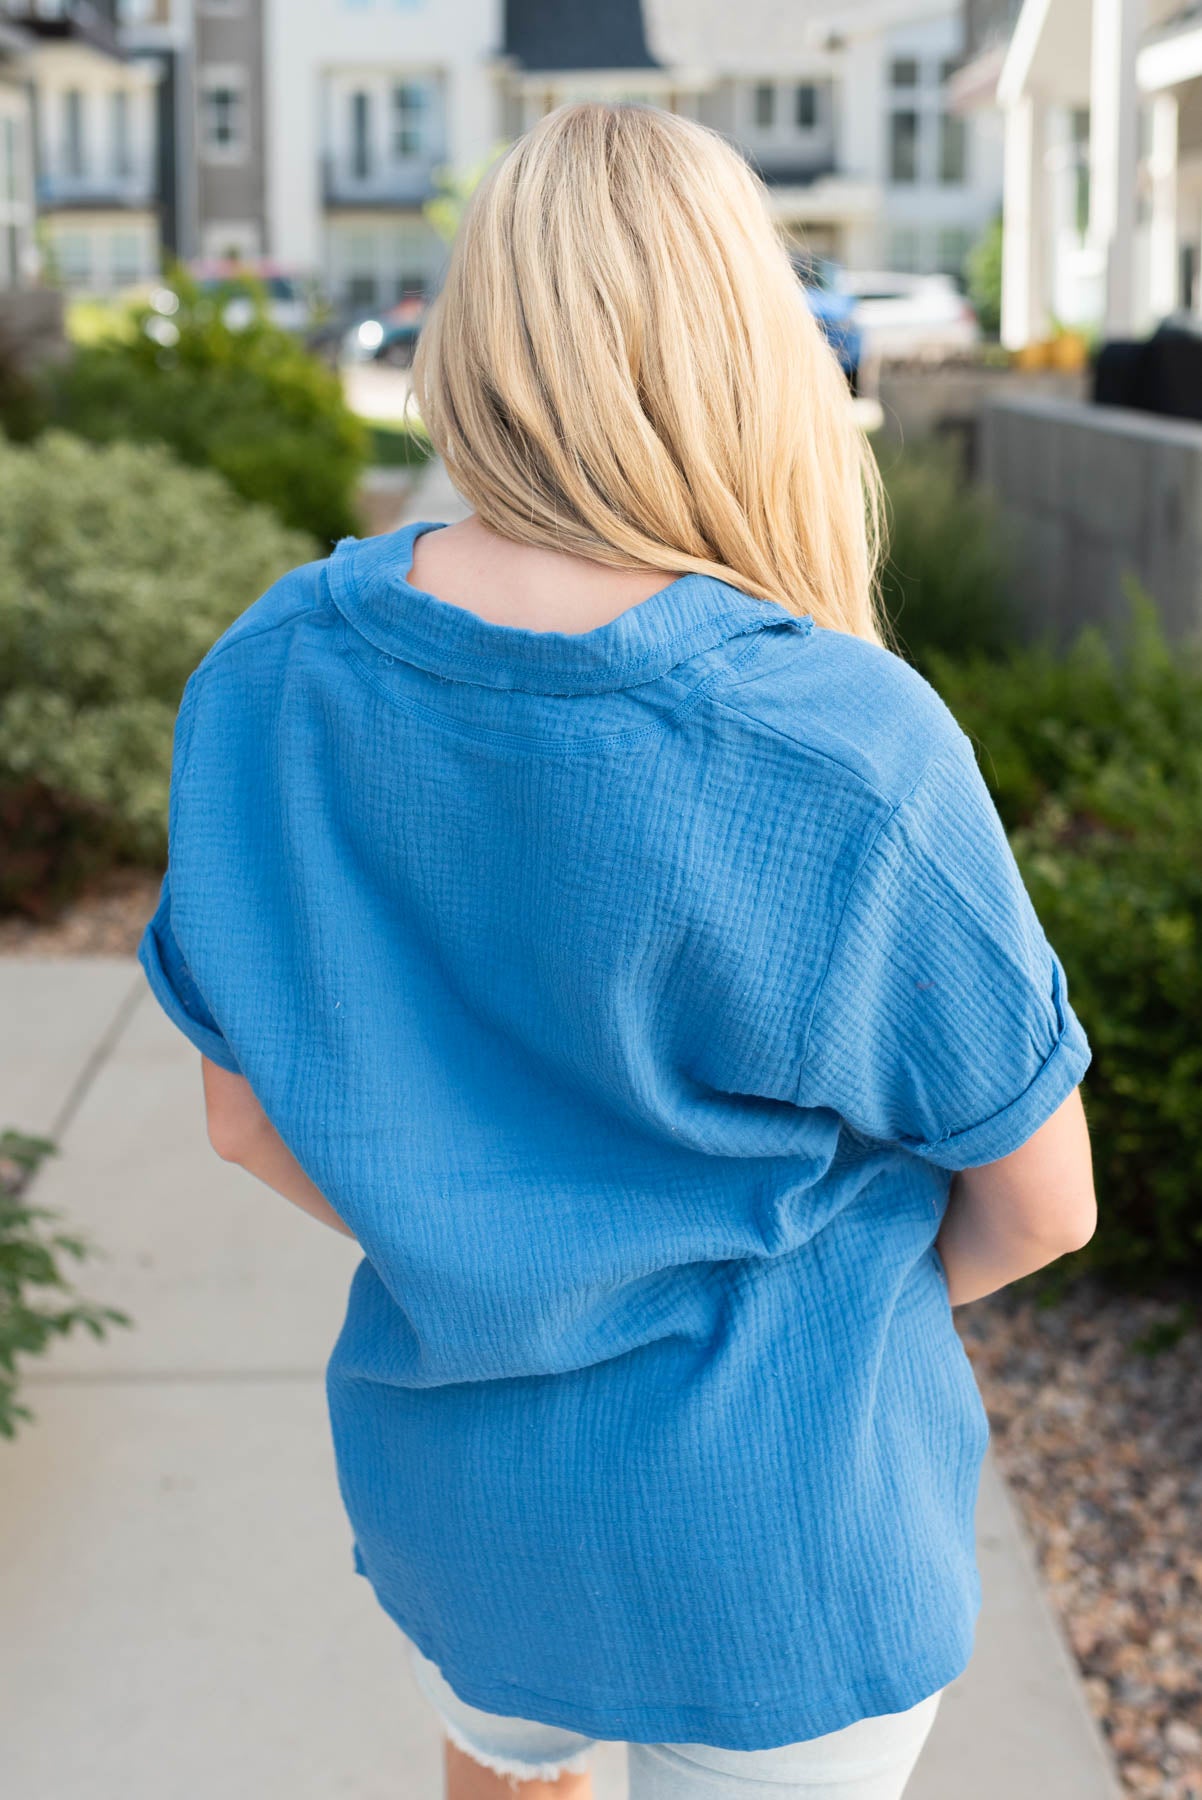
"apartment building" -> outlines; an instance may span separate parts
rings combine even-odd
[[[260,0],[195,0],[195,93],[198,232],[198,249],[201,256],[255,258],[267,250],[266,191],[263,91],[264,83],[263,15]]]
[[[32,94],[28,76],[28,58],[35,41],[0,9],[0,294],[27,285],[36,275],[34,162]]]
[[[967,39],[959,0],[848,0],[834,13],[826,0],[787,9],[774,0],[745,0],[737,10],[713,0],[458,0],[31,0],[6,12],[34,41],[40,208],[54,265],[67,286],[105,291],[152,274],[162,250],[183,256],[263,256],[321,278],[336,302],[365,308],[431,289],[447,252],[425,211],[446,170],[462,177],[553,106],[579,96],[627,97],[681,112],[723,131],[764,177],[779,219],[800,242],[852,265],[956,271],[1001,200],[1001,127],[997,112],[966,113],[951,102]]]
[[[500,136],[493,62],[502,24],[497,0],[264,0],[266,57],[265,104],[267,120],[266,192],[271,254],[286,265],[320,273],[336,300],[365,307],[426,290],[437,280],[446,248],[422,212],[444,164],[463,171],[484,160]]]
[[[836,13],[747,0],[737,9],[709,0],[615,0],[603,7],[572,0],[315,0],[267,0],[269,209],[278,255],[321,271],[335,296],[348,304],[377,304],[431,283],[445,251],[422,214],[441,164],[464,170],[564,100],[593,96],[633,99],[695,117],[728,135],[763,176],[782,224],[809,247],[854,265],[960,272],[968,249],[999,208],[1002,178],[1000,121],[991,115],[966,116],[951,104],[952,83],[966,44],[960,0],[850,0]],[[293,153],[305,141],[319,145],[316,167]]]
[[[731,137],[762,175],[781,223],[814,250],[854,266],[959,273],[968,248],[998,209],[1001,190],[1001,134],[996,121],[959,116],[951,104],[951,84],[964,50],[964,23],[959,0],[849,0],[836,11],[823,4],[785,9],[769,0],[746,0],[737,10],[710,0],[645,0],[648,41],[662,64],[679,72],[682,108]]]
[[[116,0],[29,0],[4,7],[5,25],[16,27],[23,38],[22,72],[34,97],[33,169],[41,256],[48,272],[69,289],[107,291],[150,278],[160,265],[160,233],[157,194],[157,70],[127,58],[118,41]]]
[[[119,43],[125,56],[145,66],[156,81],[156,190],[162,250],[169,255],[192,255],[195,249],[196,215],[193,25],[194,0],[118,0],[116,11]]]
[[[261,0],[118,0],[120,42],[130,55],[159,65],[159,189],[165,249],[184,258],[237,255],[245,259],[262,256],[267,243],[263,90],[263,12]]]

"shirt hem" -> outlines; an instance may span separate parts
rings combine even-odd
[[[947,1686],[965,1671],[973,1655],[979,1590],[966,1637],[944,1655],[909,1662],[905,1676],[869,1682],[827,1698],[822,1706],[809,1708],[792,1701],[759,1705],[635,1706],[618,1710],[549,1697],[515,1685],[482,1683],[462,1674],[428,1637],[403,1619],[396,1607],[375,1593],[382,1610],[427,1659],[435,1664],[460,1700],[485,1712],[555,1726],[596,1740],[632,1743],[703,1743],[716,1749],[753,1750],[777,1748],[829,1734],[867,1718],[908,1711]]]

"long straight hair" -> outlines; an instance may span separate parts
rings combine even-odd
[[[881,509],[877,464],[854,415],[847,384],[805,299],[760,179],[717,131],[644,104],[586,102],[558,106],[513,144],[477,184],[452,247],[446,277],[420,333],[413,370],[414,398],[456,487],[485,524],[511,540],[575,554],[609,566],[701,572],[826,625],[880,643],[887,639],[877,591]]]

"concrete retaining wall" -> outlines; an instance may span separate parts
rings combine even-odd
[[[1016,563],[1016,599],[1033,630],[1051,629],[1062,642],[1088,622],[1119,632],[1128,615],[1123,578],[1134,574],[1157,603],[1168,635],[1173,639],[1202,638],[1202,426],[1122,409],[1023,396],[995,396],[985,401],[981,434],[981,477],[1001,503]]]
[[[30,369],[42,362],[65,356],[68,349],[64,326],[64,300],[61,292],[49,288],[12,289],[0,293],[0,352],[20,369]]]
[[[920,370],[904,364],[885,364],[863,390],[878,399],[883,413],[878,440],[889,447],[903,450],[935,439],[954,447],[966,475],[974,479],[979,472],[981,415],[985,406],[995,395],[1016,393],[1069,400],[1085,399],[1086,376],[1052,371],[1024,372],[964,361]]]

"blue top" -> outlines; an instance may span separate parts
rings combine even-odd
[[[954,1170],[1000,1158],[1022,1144],[1079,1082],[1091,1055],[965,736],[930,686],[893,654],[692,573],[603,626],[579,635],[499,627],[406,582],[421,521],[290,573],[227,630],[188,683],[176,728],[168,877],[139,953],[158,1000],[205,1056],[246,1076],[271,1121],[363,1246],[326,1380],[339,1475],[359,1569],[384,1607],[470,1704],[610,1738],[756,1748],[800,1740],[918,1703],[969,1661],[979,1603],[973,1511],[988,1426],[933,1245]]]

